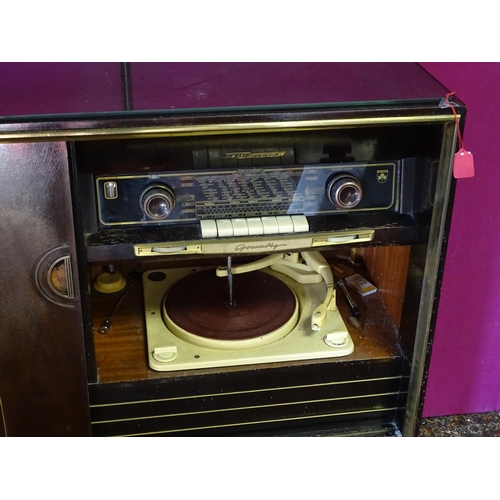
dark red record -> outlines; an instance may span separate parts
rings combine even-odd
[[[284,326],[294,316],[297,306],[296,296],[289,287],[279,279],[261,271],[233,275],[233,306],[228,305],[229,291],[228,278],[217,277],[214,270],[195,272],[179,280],[170,288],[164,300],[164,312],[172,323],[178,327],[192,334],[209,339],[224,340],[241,340],[257,338],[273,332]]]

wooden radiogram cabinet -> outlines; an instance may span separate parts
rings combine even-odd
[[[455,181],[452,170],[458,127],[464,128],[465,105],[452,97],[457,116],[442,102],[448,92],[416,64],[340,63],[305,64],[109,63],[72,71],[71,65],[11,65],[12,75],[33,71],[24,97],[14,92],[0,121],[0,408],[0,433],[9,436],[83,436],[414,435],[418,432],[438,304]],[[337,290],[337,304],[355,347],[350,355],[325,359],[301,359],[159,372],[149,367],[141,275],[150,270],[222,265],[228,260],[223,251],[187,251],[183,248],[205,248],[199,222],[123,224],[137,211],[141,201],[111,180],[102,194],[98,179],[157,178],[158,174],[182,171],[185,179],[201,170],[243,172],[274,168],[278,171],[307,164],[312,172],[333,164],[336,168],[378,165],[377,181],[363,185],[362,200],[375,200],[390,175],[390,201],[367,209],[309,213],[306,236],[327,259],[336,278],[359,273],[377,286],[378,292],[363,297],[351,291],[361,315],[356,322],[343,295]],[[94,282],[103,271],[117,272],[132,283],[112,316],[112,326],[106,335],[98,330],[115,308],[121,294],[96,292]],[[105,223],[102,197],[113,200],[116,194],[124,200]],[[272,247],[257,254],[244,251],[233,257],[242,264],[273,253]],[[137,250],[176,243],[179,252],[144,254]],[[307,250],[305,242],[285,234],[278,241],[293,241],[292,249]],[[322,189],[305,191],[304,196],[324,196]],[[176,205],[190,202],[188,195],[177,196]],[[253,238],[243,237],[247,249]]]

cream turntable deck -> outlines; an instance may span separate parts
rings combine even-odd
[[[330,268],[319,252],[303,252],[299,254],[272,255],[253,263],[233,267],[229,257],[227,267],[163,269],[148,271],[143,274],[144,293],[149,364],[152,369],[159,371],[170,371],[337,357],[349,355],[355,348],[335,303],[335,289]]]

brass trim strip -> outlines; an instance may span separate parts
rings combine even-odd
[[[209,410],[201,411],[187,412],[167,414],[160,414],[145,416],[141,416],[126,418],[97,421],[90,422],[94,425],[141,420],[149,420],[158,418],[179,417],[195,415],[201,415],[228,412],[281,407],[304,404],[312,404],[317,403],[338,401],[362,399],[374,397],[395,395],[396,396],[400,394],[398,391],[384,393],[368,394],[357,396],[351,396],[331,398],[294,401],[272,404],[263,404],[252,406],[232,407]]]
[[[221,124],[164,126],[152,127],[127,127],[115,128],[48,130],[42,131],[0,132],[0,142],[34,139],[39,140],[52,140],[104,138],[124,138],[141,137],[215,135],[231,133],[239,134],[275,131],[312,130],[319,130],[325,128],[366,125],[395,124],[435,122],[451,122],[455,120],[454,115],[399,116],[318,120],[300,120],[292,121]]]
[[[316,415],[303,416],[280,419],[275,419],[256,421],[235,423],[209,426],[186,428],[152,432],[119,435],[122,437],[129,437],[164,434],[170,434],[180,432],[205,430],[206,429],[212,429],[233,427],[240,426],[292,421],[309,420],[313,419],[352,415],[368,414],[373,413],[379,413],[383,411],[395,411],[405,409],[396,405],[395,407],[381,408],[355,411]]]
[[[130,401],[116,403],[96,404],[91,404],[89,408],[95,408],[117,406],[150,403],[170,401],[176,401],[189,399],[210,398],[244,394],[248,394],[295,389],[301,389],[313,387],[323,387],[337,385],[343,385],[355,383],[359,383],[379,381],[396,380],[402,379],[402,376],[391,376],[389,377],[385,377],[334,382],[330,382],[315,384],[311,384],[281,387],[275,387],[242,391],[235,391],[223,393],[199,394],[169,398],[154,399],[150,400]]]

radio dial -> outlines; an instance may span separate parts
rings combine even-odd
[[[140,202],[141,208],[144,213],[149,219],[156,220],[164,220],[168,218],[172,212],[175,206],[175,197],[171,189],[166,186],[160,185],[149,186],[142,194]]]
[[[342,209],[351,209],[357,206],[360,202],[362,198],[362,189],[357,178],[348,174],[342,174],[335,177],[328,183],[327,190],[327,195],[332,204]]]

